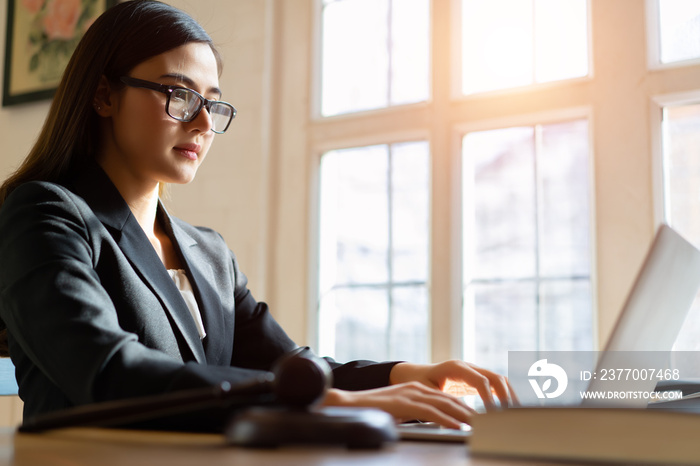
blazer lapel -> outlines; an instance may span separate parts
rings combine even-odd
[[[207,335],[204,341],[206,360],[212,364],[230,364],[230,353],[231,343],[230,338],[225,335],[226,328],[231,328],[225,320],[225,314],[221,308],[221,302],[217,293],[211,285],[217,280],[207,258],[202,255],[198,243],[186,232],[171,220],[165,209],[161,207],[166,219],[165,224],[172,234],[185,262],[190,280],[196,295]]]
[[[76,179],[74,189],[90,206],[98,218],[110,231],[122,251],[142,279],[159,299],[174,325],[179,340],[184,339],[193,359],[203,364],[207,358],[194,321],[185,302],[144,232],[132,214],[130,209],[108,177],[99,166],[96,164]]]
[[[118,243],[120,248],[142,278],[159,298],[164,308],[169,314],[171,319],[182,335],[197,362],[204,363],[206,359],[203,345],[200,340],[198,330],[186,304],[181,295],[142,229],[134,217],[130,216],[125,225]]]

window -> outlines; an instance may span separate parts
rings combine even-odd
[[[590,271],[589,219],[590,215],[588,124],[585,119],[566,122],[468,133],[463,139],[464,302],[465,322],[465,358],[505,372],[507,368],[507,350],[592,350],[593,322]]]
[[[654,149],[658,152],[656,171],[657,181],[657,221],[664,221],[677,230],[697,247],[700,247],[700,210],[698,206],[698,193],[700,189],[700,161],[697,156],[697,149],[700,142],[700,96],[697,91],[687,91],[679,94],[654,98],[652,108],[655,117],[652,122],[652,134],[656,134],[657,126],[661,126]],[[700,2],[689,0],[654,0],[649,3],[651,67],[672,64],[691,65],[700,59]],[[700,347],[697,336],[700,331],[700,294],[693,303],[673,349],[681,351],[697,351]]]
[[[670,222],[683,234],[688,237],[700,242],[700,211],[697,207],[697,195],[700,190],[700,159],[697,155],[697,149],[700,145],[700,102],[691,104],[667,106],[663,108],[662,131],[664,141],[663,162],[665,185],[664,191],[666,220]]]
[[[591,230],[589,134],[588,119],[571,119],[566,111],[547,123],[468,132],[455,147],[444,142],[472,117],[467,95],[456,98],[442,91],[443,77],[460,75],[463,95],[583,77],[589,74],[588,2],[584,0],[453,0],[318,0],[320,31],[320,86],[313,132],[320,147],[318,287],[314,307],[319,353],[341,359],[401,359],[422,362],[434,360],[444,339],[451,347],[448,357],[462,357],[504,372],[509,349],[592,349],[594,340],[590,234]],[[451,25],[460,27],[461,41],[449,44],[443,31],[448,17]],[[444,60],[444,49],[459,47],[461,60]],[[444,299],[457,277],[459,298]],[[412,141],[403,134],[428,133],[428,140]],[[461,9],[461,23],[450,18]],[[424,107],[404,105],[424,101]],[[324,118],[343,114],[343,119]]]
[[[693,0],[656,0],[656,17],[658,21],[653,26],[656,33],[654,41],[659,41],[652,44],[652,50],[658,50],[658,61],[662,64],[667,64],[695,59],[700,57],[700,2]]]
[[[426,142],[408,142],[331,151],[323,155],[321,167],[319,332],[321,353],[334,356],[340,360],[367,359],[427,361],[429,357],[428,343],[429,301],[427,281],[429,270],[429,150]]]
[[[698,208],[698,194],[700,190],[700,161],[697,150],[700,144],[700,102],[695,102],[665,105],[662,109],[662,155],[664,214],[664,220],[677,230],[697,247],[700,247],[700,208]],[[695,351],[700,349],[697,336],[700,331],[700,300],[696,299],[676,343],[675,350]]]
[[[427,100],[429,89],[429,0],[324,0],[322,16],[322,94],[321,115],[327,116],[417,102]]]
[[[274,189],[268,288],[264,291],[283,326],[298,343],[311,345],[324,354],[339,341],[354,339],[326,329],[328,321],[319,315],[319,296],[325,298],[352,288],[319,270],[320,205],[326,203],[324,166],[329,155],[383,146],[376,154],[383,159],[395,143],[421,140],[428,150],[428,240],[425,340],[421,347],[431,361],[465,357],[486,367],[514,346],[528,344],[530,348],[555,348],[570,337],[571,345],[601,347],[606,341],[652,240],[657,222],[664,220],[663,204],[684,203],[686,211],[668,210],[672,224],[681,226],[699,211],[697,190],[687,181],[662,182],[663,176],[689,177],[693,169],[676,170],[677,160],[691,162],[698,149],[685,148],[664,165],[661,147],[662,108],[667,108],[663,126],[680,120],[682,107],[700,104],[700,61],[691,59],[651,70],[648,48],[656,43],[660,54],[659,5],[691,4],[680,0],[634,2],[623,0],[587,2],[582,14],[561,13],[562,17],[586,18],[585,26],[567,26],[567,31],[586,31],[586,68],[544,85],[538,83],[536,37],[532,35],[529,71],[531,85],[500,84],[497,92],[468,93],[462,83],[469,66],[462,48],[467,32],[462,22],[466,7],[487,7],[495,1],[431,0],[424,9],[427,48],[416,48],[418,61],[428,56],[421,104],[391,103],[384,88],[382,102],[363,106],[341,105],[331,112],[321,106],[328,83],[323,84],[324,29],[324,9],[339,6],[325,0],[305,0],[273,3],[281,28],[274,28],[280,56],[273,78],[279,86],[279,99],[272,99],[274,143],[271,184]],[[515,251],[531,271],[520,265],[512,270],[497,267],[499,256],[476,241],[494,228],[504,229],[495,213],[503,208],[504,199],[476,199],[468,191],[493,189],[488,177],[500,177],[499,196],[527,194],[533,201],[512,218],[530,241]],[[561,195],[548,196],[546,163],[537,159],[555,128],[565,134],[557,144],[560,161],[585,166],[585,176],[570,178]],[[567,234],[552,229],[549,208],[571,220],[574,212],[585,212],[583,203],[551,207],[551,199],[587,200],[587,210]],[[507,303],[512,297],[532,303],[521,312],[530,317],[521,327],[529,342],[501,321],[514,313]],[[486,169],[499,141],[479,149],[477,141],[503,136],[501,160],[521,168]],[[374,320],[390,321],[386,288],[382,289],[384,303],[374,311],[388,317],[357,317],[365,323]],[[345,41],[348,51],[358,50],[364,38],[347,33]],[[367,0],[342,0],[342,7],[371,9]],[[555,0],[552,9],[570,5],[574,12],[581,4],[576,0]],[[665,129],[666,155],[680,136]],[[537,2],[520,1],[534,7],[529,27],[537,30]],[[333,93],[345,99],[354,83],[338,86]],[[550,247],[565,250],[552,270]],[[505,67],[518,63],[518,57],[498,59],[493,51],[492,58]],[[505,296],[492,291],[511,282],[515,291]],[[682,138],[686,143],[700,133],[691,128]],[[541,177],[527,185],[519,181],[524,175]],[[389,3],[377,0],[370,3],[379,12]],[[674,96],[654,107],[654,97]],[[587,231],[588,238],[574,237],[570,231]],[[384,322],[380,328],[385,349],[387,328]],[[585,195],[579,180],[589,177]],[[523,45],[518,43],[501,47],[507,51]],[[474,38],[487,48],[484,35]],[[589,260],[577,263],[575,252]],[[368,355],[378,359],[390,351]],[[488,220],[474,223],[477,214]],[[375,45],[386,51],[386,41]],[[333,319],[331,329],[340,328]]]
[[[588,72],[588,6],[586,0],[462,0],[462,93],[469,94],[586,76]]]

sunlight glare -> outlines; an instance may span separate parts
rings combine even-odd
[[[465,94],[470,94],[584,76],[588,74],[588,20],[586,0],[491,0],[487,2],[478,0],[462,0],[462,89]]]

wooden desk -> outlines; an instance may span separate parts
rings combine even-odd
[[[64,429],[41,434],[19,434],[10,429],[0,429],[0,465],[33,466],[67,465],[74,466],[109,466],[113,465],[144,466],[164,465],[173,466],[211,466],[222,465],[255,466],[269,465],[280,466],[294,465],[303,466],[406,466],[419,465],[442,466],[494,466],[514,463],[487,459],[469,457],[468,448],[464,444],[402,441],[379,450],[349,450],[338,447],[287,447],[271,450],[256,450],[226,446],[222,435],[132,431],[89,428]],[[531,465],[537,463],[525,462],[516,462],[520,465]]]

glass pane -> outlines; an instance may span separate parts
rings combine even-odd
[[[430,11],[430,5],[429,0],[393,0],[391,4],[392,19],[391,64],[391,104],[407,104],[427,100],[429,93],[429,57],[430,33],[429,29]]]
[[[588,74],[588,4],[586,0],[462,0],[462,92],[468,94],[584,76]]]
[[[473,306],[475,319],[474,325],[476,337],[475,341],[465,341],[465,346],[475,347],[473,362],[481,366],[502,374],[507,374],[507,359],[508,351],[531,351],[537,349],[537,322],[536,287],[533,282],[507,282],[509,283],[473,284],[468,289],[467,296],[471,295],[471,299],[465,299],[465,306]]]
[[[533,6],[531,1],[515,0],[462,0],[462,87],[465,94],[525,85],[532,82],[534,61],[532,45],[533,41],[532,21],[533,15]]]
[[[593,351],[593,345],[593,321],[590,284],[590,280],[559,280],[542,282],[540,300],[542,312],[542,331],[544,339],[540,349],[547,351]]]
[[[417,281],[426,281],[428,277],[429,231],[430,172],[429,161],[429,146],[427,142],[396,144],[392,146],[392,248],[393,259],[392,270],[394,282]]]
[[[389,54],[387,46],[388,0],[355,0],[351,1],[338,1],[328,4],[323,8],[322,69],[322,115],[327,116],[356,111],[385,107],[388,102],[388,80]]]
[[[588,124],[586,119],[531,127],[519,127],[470,133],[463,139],[463,198],[464,252],[463,265],[465,285],[464,329],[465,357],[501,371],[507,366],[507,350],[544,350],[591,349],[593,342],[592,302],[590,281]]]
[[[546,82],[584,76],[588,75],[588,13],[586,0],[536,0],[535,15],[535,82]]]
[[[320,264],[320,289],[323,294],[336,284],[363,283],[384,283],[388,281],[389,222],[388,191],[388,146],[370,146],[329,152],[323,156],[321,165]]]
[[[659,0],[660,57],[661,63],[666,63],[685,60],[700,57],[700,3],[696,0]]]
[[[343,288],[333,291],[322,297],[319,318],[319,353],[323,355],[329,355],[340,361],[349,361],[358,359],[381,360],[389,360],[387,334],[389,320],[388,303],[388,295],[386,289],[382,287],[376,288]]]
[[[428,142],[408,142],[331,151],[322,156],[321,167],[320,208],[319,333],[320,353],[344,360],[362,358],[428,361],[429,302],[427,285],[429,248],[429,200],[430,158]]]
[[[429,340],[429,298],[426,286],[417,286],[405,287],[395,287],[392,294],[391,333],[391,348],[389,359],[409,361],[417,363],[429,363],[429,350],[428,346]]]
[[[535,210],[534,133],[533,128],[510,128],[498,130],[469,133],[463,141],[464,193],[463,197],[464,215],[464,267],[466,279],[533,277],[535,273],[536,214]]]
[[[586,276],[590,275],[589,170],[588,124],[585,119],[571,122],[540,126],[541,144],[538,158],[540,213],[541,230],[540,237],[540,272],[542,276]]]
[[[700,196],[700,161],[697,155],[697,149],[700,145],[700,103],[686,105],[665,107],[663,111],[663,157],[665,216],[666,221],[697,247],[700,247],[700,209],[698,209],[698,200]],[[700,351],[700,298],[696,298],[686,319],[674,346],[675,351]]]
[[[322,39],[321,80],[322,84],[321,111],[322,116],[329,116],[427,100],[429,94],[430,0],[357,0],[333,1],[325,0],[322,7]]]
[[[683,235],[700,247],[700,210],[697,205],[700,191],[700,159],[697,148],[700,147],[700,104],[679,106],[664,108],[663,131],[663,161],[665,180],[664,185],[666,210],[665,215],[668,222]]]

